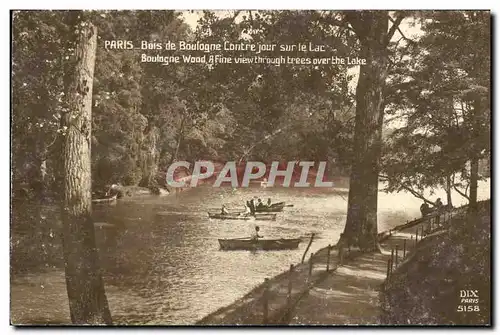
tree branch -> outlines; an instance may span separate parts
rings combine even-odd
[[[401,32],[399,28],[400,23],[401,23],[405,16],[405,14],[401,13],[397,16],[396,20],[394,20],[389,16],[389,20],[393,23],[389,30],[387,34],[387,45],[393,36],[397,28],[401,35],[402,34],[403,38],[405,38],[404,36]]]
[[[239,14],[240,14],[241,10],[236,10],[234,14],[232,20],[234,24],[234,22],[235,20]]]
[[[56,147],[50,149],[56,142],[59,138],[59,134],[57,132],[52,142],[46,146],[47,151],[44,153],[46,154],[40,157],[39,158],[41,162],[45,161],[51,156],[55,149],[61,149]]]
[[[404,34],[399,27],[399,26],[401,22],[404,17],[404,14],[400,14],[396,20],[393,20],[389,15],[389,19],[393,24],[390,29],[387,36],[387,43],[388,45],[396,30],[397,30],[404,40],[412,44],[417,44],[417,42],[405,36]],[[398,19],[402,18],[401,19],[401,20]]]
[[[427,203],[431,204],[433,207],[435,203],[427,199],[421,194],[416,191],[409,186],[408,186],[403,183],[400,184],[400,187],[409,192],[414,196],[422,200]],[[379,175],[379,178],[384,179],[382,180],[388,181],[390,180],[389,177],[388,177],[384,175]]]
[[[469,202],[470,200],[469,196],[458,189],[457,186],[454,185],[453,187],[455,191],[463,197],[467,199]]]

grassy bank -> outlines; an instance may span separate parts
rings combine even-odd
[[[448,226],[434,232],[421,241],[417,246],[415,251],[394,272],[391,278],[385,282],[384,288],[381,294],[381,305],[383,310],[382,323],[387,324],[440,324],[461,325],[490,324],[491,297],[490,270],[491,231],[490,200],[479,203],[478,215],[468,219],[466,213],[455,216]]]

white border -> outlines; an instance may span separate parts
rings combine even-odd
[[[62,1],[47,0],[43,1],[17,1],[12,4],[12,9],[108,9],[237,9],[311,9],[492,9],[494,14],[498,14],[499,1],[485,1],[481,0],[444,2],[438,3],[434,0],[422,0],[413,2],[403,1],[316,1],[276,1],[256,0],[246,3],[242,6],[232,1],[218,1],[214,0],[209,2],[187,0],[179,2],[154,1],[142,0],[138,2],[112,1],[103,2],[94,0],[64,2]],[[1,196],[0,209],[3,220],[1,224],[3,241],[1,259],[2,271],[0,287],[2,300],[0,307],[0,314],[1,334],[14,333],[14,328],[9,326],[10,320],[9,254],[10,190],[9,178],[10,172],[10,102],[9,98],[10,86],[10,47],[10,17],[9,8],[2,8],[0,19],[2,26],[1,43],[3,47],[1,53],[3,66],[0,68],[2,80],[2,90],[4,110],[0,124],[0,133],[2,137],[0,144],[0,150],[3,160],[1,165],[0,184]],[[30,334],[41,331],[52,333],[62,333],[70,328],[46,329],[34,329],[24,330],[23,333]],[[340,329],[331,328],[321,330],[325,332],[357,333],[366,330],[361,328]],[[269,333],[273,334],[297,330],[274,329],[259,329],[258,333]],[[153,329],[117,328],[110,332],[129,331],[142,333]],[[188,332],[200,332],[219,333],[221,329],[192,329]],[[498,45],[498,15],[494,34],[494,45]],[[495,246],[495,270],[498,266],[498,250]],[[493,96],[500,97],[497,82]],[[305,332],[318,331],[318,329],[305,328],[299,330]],[[496,304],[494,320],[498,321],[498,305]],[[104,333],[105,329],[92,329],[93,333]],[[164,329],[160,331],[176,332],[181,329]],[[498,66],[495,66],[494,78],[498,78]],[[495,156],[498,156],[497,144],[493,148]],[[391,329],[398,332],[415,330],[401,329]],[[496,116],[495,123],[497,129],[500,122]],[[386,329],[371,329],[368,331],[386,331]],[[235,329],[230,331],[232,333],[242,331]],[[469,329],[474,333],[482,330]],[[452,329],[439,329],[447,331],[455,331]],[[440,330],[434,329],[429,332],[437,332]],[[499,241],[495,235],[495,243]],[[494,145],[498,142],[496,137]],[[3,7],[6,2],[1,2]],[[494,291],[499,292],[497,287]],[[495,233],[500,229],[496,228]],[[495,302],[497,297],[495,293]]]

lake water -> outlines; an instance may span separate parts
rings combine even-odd
[[[299,262],[312,232],[317,235],[309,251],[313,252],[329,244],[335,244],[344,228],[347,208],[347,190],[323,190],[271,188],[267,189],[255,188],[240,189],[200,187],[173,195],[162,197],[149,196],[131,199],[119,199],[115,205],[102,205],[94,206],[95,221],[113,224],[114,228],[104,227],[96,229],[102,266],[105,273],[106,290],[114,322],[122,324],[192,324],[204,316],[238,299],[264,280],[288,269],[290,264]],[[27,323],[54,320],[69,322],[69,314],[64,281],[64,270],[59,267],[50,267],[46,269],[11,275],[11,314],[14,322]],[[279,213],[276,221],[221,221],[208,219],[207,210],[225,204],[229,207],[242,207],[245,201],[254,196],[267,200],[270,196],[274,202],[283,201],[295,205]],[[297,250],[261,252],[237,251],[220,251],[217,239],[249,236],[257,224],[265,238],[300,237],[305,238]],[[392,194],[379,193],[379,231],[383,231],[420,216],[419,209],[421,201],[406,193]],[[489,198],[489,182],[480,184],[479,199]],[[439,197],[446,201],[444,192],[433,195],[432,199]],[[454,199],[455,207],[461,204],[457,195]]]

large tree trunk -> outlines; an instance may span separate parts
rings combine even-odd
[[[142,170],[143,177],[139,185],[141,186],[148,187],[157,186],[158,167],[159,159],[157,144],[159,140],[159,129],[155,126],[150,126],[148,132],[146,133],[144,143],[145,147],[144,153],[142,159],[143,163]]]
[[[453,207],[452,200],[452,178],[451,176],[447,176],[446,179],[446,186],[447,202],[447,206],[452,207]]]
[[[381,151],[383,112],[383,92],[387,75],[388,56],[387,50],[388,15],[387,11],[375,11],[371,12],[357,12],[352,15],[350,22],[355,29],[361,44],[360,57],[366,59],[366,65],[361,65],[360,74],[356,91],[356,107],[354,152],[355,154],[351,169],[347,219],[343,236],[349,239],[351,245],[358,246],[363,250],[378,250],[377,229],[377,207],[379,164]]]
[[[80,22],[76,38],[74,71],[67,88],[68,103],[69,111],[64,115],[63,125],[67,127],[63,147],[63,205],[62,209],[63,227],[63,242],[66,280],[71,319],[74,324],[111,324],[111,317],[106,297],[96,248],[95,235],[91,214],[91,116],[93,80],[96,51],[96,42],[97,32],[95,27],[87,22]]]
[[[477,192],[478,184],[479,172],[478,174],[479,168],[479,159],[474,157],[471,161],[471,170],[470,181],[469,206],[469,210],[471,213],[475,213],[477,209]]]

